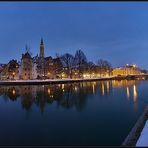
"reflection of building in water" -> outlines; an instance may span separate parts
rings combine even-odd
[[[17,94],[16,93],[15,89],[13,89],[12,92],[13,95]]]
[[[134,106],[134,110],[137,111],[138,109],[138,100],[137,102],[138,97],[137,92],[136,85],[134,85],[132,86],[133,94],[133,98]],[[130,91],[129,87],[126,87],[127,98],[130,98]]]
[[[95,84],[92,84],[93,94],[95,93]]]
[[[105,82],[107,83],[107,92],[109,92],[109,87],[110,89],[109,82],[110,81]]]
[[[12,87],[8,86],[0,87],[0,95],[2,94],[6,94],[7,98],[11,100],[15,100],[20,99],[22,107],[27,110],[29,111],[33,104],[39,107],[41,112],[43,112],[45,107],[47,103],[50,104],[52,104],[55,100],[57,103],[57,105],[59,105],[65,108],[69,108],[74,107],[78,110],[80,111],[84,108],[88,97],[86,96],[95,94],[97,91],[98,90],[104,94],[102,95],[107,95],[108,93],[107,89],[111,89],[110,85],[111,83],[112,82],[108,82],[104,81],[106,82],[89,82],[61,84],[48,85],[40,86],[42,85],[38,85],[30,86],[32,85],[22,86],[18,86]],[[64,89],[64,93],[63,91]]]
[[[127,94],[127,98],[131,97],[130,96],[129,87],[127,87],[126,90]]]
[[[7,89],[9,90],[5,93],[9,96],[10,100],[15,101],[13,100],[17,100],[18,95],[19,96],[17,91],[15,87],[11,87]]]
[[[134,108],[135,112],[139,111],[138,110],[138,100],[137,102],[138,97],[137,92],[136,85],[133,85],[133,94]]]
[[[136,85],[138,82],[139,81],[131,80],[119,80],[121,81],[117,80],[113,80],[112,83],[113,88],[124,87],[126,88],[126,92],[127,98],[130,98],[130,89],[131,87],[133,94],[133,96],[134,108],[136,112],[138,108],[138,103],[137,102],[138,96],[137,92]]]
[[[136,87],[137,86],[133,85],[133,94],[134,102],[138,101],[137,100],[137,92]]]
[[[62,89],[64,93],[64,84],[62,84]]]
[[[101,95],[105,96],[103,95],[109,95],[112,89],[112,88],[111,84],[112,85],[111,81],[103,81],[98,83],[97,82],[97,86],[99,83],[99,86],[98,86],[101,93]]]
[[[134,85],[136,85],[136,81],[134,80],[112,80],[112,87],[116,88],[117,87],[126,87]]]
[[[104,84],[102,83],[101,87],[102,85],[102,95],[104,95]]]
[[[76,92],[78,90],[77,86],[75,86],[74,89]]]
[[[48,93],[50,96],[50,92],[51,92],[49,87],[48,89]]]

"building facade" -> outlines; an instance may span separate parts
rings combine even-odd
[[[0,79],[3,80],[11,79],[11,80],[15,79],[19,79],[19,65],[17,61],[18,60],[11,60],[7,63],[9,64],[6,64],[2,67],[0,75]]]
[[[135,65],[129,65],[127,64],[126,66],[117,68],[114,68],[112,72],[113,76],[122,76],[133,75],[137,75],[141,74],[141,72],[139,68]]]
[[[26,80],[31,79],[32,79],[32,76],[33,64],[31,56],[27,51],[25,54],[22,54],[21,62],[20,79]]]

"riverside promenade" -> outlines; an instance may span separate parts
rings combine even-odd
[[[93,81],[109,80],[119,79],[117,77],[113,77],[113,76],[111,77],[95,78],[75,79],[53,79],[37,80],[2,80],[0,81],[0,85],[39,85],[50,84],[54,84],[67,83],[78,82]]]
[[[144,111],[143,113],[138,120],[135,125],[132,129],[128,136],[126,138],[122,145],[123,146],[129,146],[136,147],[134,146],[138,147],[137,146],[139,147],[144,146],[148,146],[148,138],[147,140],[148,136],[148,106],[147,106]]]

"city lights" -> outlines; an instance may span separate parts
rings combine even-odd
[[[40,48],[40,52],[39,56],[33,57],[32,58],[29,52],[27,52],[24,54],[22,54],[21,62],[19,64],[16,60],[12,60],[5,66],[1,67],[0,78],[2,80],[6,80],[10,79],[17,80],[34,80],[38,79],[42,80],[49,79],[83,79],[104,78],[109,78],[112,76],[118,76],[139,75],[143,73],[141,71],[136,64],[131,65],[127,64],[125,66],[116,68],[111,68],[111,64],[108,61],[100,60],[100,64],[99,62],[95,64],[93,62],[93,67],[89,62],[85,62],[85,64],[81,63],[76,63],[75,65],[71,64],[76,62],[72,61],[70,61],[75,59],[73,55],[66,53],[60,57],[56,58],[48,57],[45,58],[44,51],[44,44],[43,39],[41,39]],[[83,51],[79,50],[77,50],[76,52],[79,56],[76,58],[81,57],[85,61],[85,57]],[[13,72],[11,73],[11,75],[9,71]],[[26,46],[26,50],[28,50],[27,48]]]
[[[108,146],[139,147],[141,146],[148,147],[148,40],[148,3],[138,2],[100,2],[88,1],[90,2],[62,2],[56,1],[52,3],[43,1],[38,2],[5,2],[0,3],[0,101],[0,146],[19,146],[26,147],[30,145],[34,147],[53,147],[89,147],[104,147]]]

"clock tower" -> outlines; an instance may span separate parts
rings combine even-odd
[[[44,46],[43,39],[41,37],[40,50],[40,58],[44,58]]]

